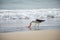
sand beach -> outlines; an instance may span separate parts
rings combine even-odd
[[[4,33],[0,33],[0,40],[59,40],[60,38],[59,37],[60,33],[59,35],[60,31],[60,30],[39,30],[35,31],[30,31],[18,32],[14,32]]]

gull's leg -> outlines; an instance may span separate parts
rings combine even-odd
[[[34,28],[35,26],[35,30],[36,30],[36,26],[37,24],[35,22]]]
[[[38,31],[40,29],[39,26],[39,22],[37,28],[38,26]]]

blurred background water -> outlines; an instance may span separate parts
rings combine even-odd
[[[60,0],[0,0],[0,33],[3,32],[8,32],[21,31],[28,31],[29,29],[27,27],[31,21],[35,20],[36,19],[44,19],[45,21],[46,22],[42,22],[39,27],[40,30],[46,30],[53,29],[51,30],[55,29],[59,30],[60,28]],[[33,23],[32,27],[33,25],[32,30],[35,30],[35,27]]]
[[[0,33],[3,32],[10,32],[23,31],[29,31],[29,29],[27,27],[31,21],[35,21],[33,20],[38,19],[46,20],[44,22],[40,23],[39,28],[41,30],[60,30],[60,9],[28,9],[24,10],[0,10]],[[34,27],[35,24],[33,22],[32,29],[33,30],[35,30],[35,25]]]
[[[0,20],[0,33],[3,32],[10,32],[23,31],[28,31],[29,30],[27,26],[28,26],[31,21],[31,19],[16,19],[18,20],[13,20],[5,21],[5,19],[2,23]],[[40,23],[39,28],[41,30],[60,30],[60,18],[49,18],[51,19],[46,19],[45,22]],[[33,23],[32,28],[32,30],[35,30],[35,27]]]
[[[34,9],[47,8],[56,8],[60,9],[60,0],[0,0],[0,9],[10,9],[8,10],[13,9],[11,10],[20,9]]]

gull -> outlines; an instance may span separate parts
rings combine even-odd
[[[37,26],[39,30],[39,24],[45,21],[45,20],[36,19],[35,21],[31,21],[29,25],[28,26],[28,27],[31,31],[32,27],[32,23],[35,23],[35,27],[37,25]],[[36,29],[37,28],[35,28],[35,29]]]

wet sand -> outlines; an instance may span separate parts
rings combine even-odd
[[[18,32],[14,32],[4,33],[0,33],[0,40],[59,40],[59,37],[60,33],[59,35],[60,31],[59,33],[60,30],[38,30],[34,31],[30,31]]]

